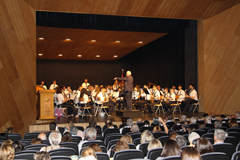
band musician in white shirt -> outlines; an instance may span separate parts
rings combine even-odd
[[[184,107],[183,113],[184,112],[185,112],[190,109],[192,103],[197,103],[198,101],[197,91],[194,89],[194,85],[192,84],[189,85],[190,92],[189,90],[189,95],[186,94],[186,98],[188,98],[183,102],[185,103],[182,103]]]
[[[90,84],[88,83],[88,79],[86,79],[85,79],[83,84],[82,82],[82,87],[86,89],[87,89]]]
[[[44,86],[44,81],[42,81],[40,87],[41,87],[45,90],[47,90],[47,88],[45,84]]]
[[[186,91],[182,90],[182,86],[183,85],[179,84],[178,89],[176,93],[177,96],[178,94],[178,98],[177,101],[182,102],[185,98],[185,92]]]
[[[51,90],[55,90],[58,85],[56,84],[56,80],[54,80],[52,85],[51,85],[49,89]]]

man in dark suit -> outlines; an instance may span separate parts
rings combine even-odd
[[[131,75],[131,71],[127,71],[126,73],[126,77],[122,78],[114,78],[114,80],[124,81],[124,87],[125,95],[125,99],[127,107],[127,110],[132,110],[132,99],[133,83],[133,77]]]

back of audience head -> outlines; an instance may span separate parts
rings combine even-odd
[[[222,124],[220,120],[216,120],[214,123],[215,128],[223,127],[222,126]]]
[[[215,129],[214,134],[214,143],[218,143],[219,142],[223,143],[227,136],[228,136],[227,132],[226,132],[222,129]]]
[[[199,153],[196,148],[191,147],[187,147],[183,149],[181,156],[181,160],[201,160],[201,157]]]
[[[116,144],[115,149],[116,152],[129,149],[129,146],[126,142],[122,141],[119,140]]]
[[[187,116],[186,115],[182,115],[181,117],[181,121],[184,121],[182,122],[187,121]]]
[[[209,152],[214,152],[213,147],[211,143],[208,139],[201,137],[202,138],[198,138],[196,141],[195,147],[198,151],[200,154],[211,153]]]
[[[14,141],[12,145],[15,150],[15,154],[17,152],[23,151],[21,150],[24,150],[24,146],[21,141],[17,140],[18,141]]]
[[[181,155],[181,148],[180,148],[175,140],[168,140],[164,145],[163,150],[161,156],[162,157],[174,156]]]
[[[63,135],[61,142],[72,142],[71,137],[72,139],[72,134],[69,132],[65,132]]]
[[[129,126],[131,126],[133,124],[133,120],[129,118],[130,119],[127,119],[126,125]]]
[[[230,128],[235,127],[239,126],[238,125],[238,124],[235,118],[232,118],[229,122],[229,126]]]
[[[60,141],[61,143],[62,136],[60,132],[54,131],[50,133],[49,137],[49,141],[51,145],[59,145]]]
[[[205,119],[205,123],[211,123],[211,119],[210,116],[206,116]]]
[[[95,128],[97,124],[96,122],[92,120],[92,121],[89,122],[89,126],[92,127],[94,127]]]
[[[112,122],[108,122],[110,123],[107,123],[107,128],[114,128],[114,126]]]
[[[179,147],[183,147],[187,145],[187,141],[185,137],[181,135],[177,135],[179,136],[176,136],[175,140],[177,143]]]
[[[126,116],[125,118],[124,116],[122,119],[122,124],[126,124],[127,120]]]
[[[171,140],[175,140],[175,139],[178,134],[179,133],[173,132],[172,131],[169,135],[169,139]]]
[[[152,133],[159,132],[163,131],[162,130],[160,126],[158,125],[156,125],[153,129]]]
[[[40,151],[42,152],[38,152],[34,154],[34,160],[51,160],[51,157],[49,153],[44,151]]]
[[[191,117],[190,122],[192,123],[190,124],[195,124],[197,121],[196,117]]]
[[[94,149],[88,146],[87,148],[84,148],[81,154],[81,158],[80,159],[83,157],[86,157],[86,159],[95,159],[93,158],[97,159],[96,153],[95,153]]]
[[[139,128],[137,124],[134,123],[134,125],[133,123],[130,129],[132,133],[136,133],[139,132]]]
[[[49,125],[50,132],[51,131],[55,131],[56,130],[56,126],[57,126],[55,122],[51,122]]]
[[[137,123],[143,123],[142,118],[138,118],[137,121]]]
[[[133,141],[132,137],[128,134],[123,135],[120,139],[120,141],[123,141],[127,143],[132,143]]]
[[[90,127],[88,128],[87,128],[85,132],[86,136],[88,139],[89,140],[96,139],[97,135],[97,132],[95,128],[91,127]]]
[[[11,145],[13,144],[5,144],[3,145],[2,143],[0,150],[0,159],[3,160],[13,160],[15,155],[15,150],[13,146]]]
[[[153,139],[149,142],[148,146],[147,150],[148,148],[148,151],[152,149],[159,148],[163,147],[162,146],[162,143],[157,139]]]
[[[143,143],[150,142],[153,138],[154,140],[154,137],[152,133],[148,130],[145,130],[141,135],[141,143]]]
[[[74,136],[76,136],[78,132],[78,128],[76,126],[72,126],[70,129],[71,134]]]
[[[32,138],[31,145],[43,144],[43,141],[39,138],[34,138],[33,140]]]
[[[110,122],[113,122],[109,119],[108,118],[105,122],[105,126],[106,125]]]
[[[38,137],[39,138],[42,140],[47,140],[47,138],[46,133],[43,132],[39,134]]]
[[[1,146],[6,145],[12,145],[13,143],[14,142],[10,139],[6,139],[8,140],[3,141]]]
[[[149,126],[150,124],[151,123],[147,120],[146,119],[143,123],[145,124],[143,125]]]
[[[101,147],[97,144],[90,144],[89,147],[90,147],[96,152],[102,152],[102,151]]]
[[[200,135],[199,134],[195,132],[191,132],[188,137],[188,140],[191,146],[193,145],[193,140],[200,138]]]
[[[199,121],[198,123],[199,129],[202,128],[206,127],[206,123],[205,125],[204,121]]]

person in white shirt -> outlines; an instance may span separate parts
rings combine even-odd
[[[123,109],[120,107],[124,105],[123,102],[124,104],[123,98],[124,100],[124,97],[120,97],[120,92],[122,91],[121,88],[118,88],[118,92],[113,92],[113,97],[116,101],[116,103],[118,107],[119,110]]]
[[[159,90],[160,96],[161,96],[165,95],[164,94],[162,90],[160,85],[158,85],[157,88],[158,92]]]
[[[79,102],[81,107],[90,106],[91,106],[90,115],[88,116],[92,116],[91,113],[93,113],[93,109],[91,105],[88,103],[92,100],[90,99],[89,98],[87,94],[87,91],[84,87],[81,91],[80,97],[79,98]]]
[[[56,79],[55,81],[54,79],[53,84],[52,83],[49,89],[51,90],[55,90],[55,89],[58,85],[56,83]]]
[[[88,79],[85,79],[83,83],[82,82],[82,87],[86,89],[87,89],[90,84],[88,83]]]
[[[46,85],[44,85],[44,81],[41,81],[41,83],[40,88],[41,86],[44,90],[48,90],[47,89]]]
[[[171,105],[171,104],[176,103],[175,99],[175,95],[174,90],[172,87],[170,90],[169,97],[168,95],[167,100],[165,104],[167,105],[168,109],[172,110]]]
[[[190,92],[189,90],[189,95],[186,95],[187,99],[184,101],[183,106],[185,106],[183,112],[185,112],[190,109],[192,103],[197,103],[198,101],[197,92],[194,88],[194,86],[195,85],[191,84],[189,86]]]
[[[180,96],[179,97],[177,100],[177,101],[182,102],[185,98],[185,92],[186,91],[182,90],[182,86],[183,85],[179,84],[178,89],[176,95]]]
[[[153,88],[152,92],[151,97],[154,101],[147,104],[148,109],[150,114],[152,114],[153,113],[152,108],[155,104],[159,104],[160,102],[160,93],[157,89],[156,85],[154,85]]]

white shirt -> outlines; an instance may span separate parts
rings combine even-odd
[[[47,89],[46,85],[40,85],[43,89],[47,90]]]
[[[153,95],[155,100],[161,100],[159,99],[160,97],[160,92],[158,90],[154,90],[156,91],[153,91]]]
[[[184,100],[185,98],[185,91],[181,90],[178,90],[177,94],[175,95],[179,95],[178,101],[180,101],[180,102]]]
[[[80,104],[86,104],[88,101],[89,100],[88,95],[84,94],[83,97],[83,101],[80,101]]]
[[[118,85],[114,86],[113,84],[113,89],[114,91],[118,91],[118,88],[121,86]]]
[[[113,95],[114,98],[116,98],[116,100],[123,100],[123,97],[119,97],[120,92],[118,91],[119,92],[114,92]]]
[[[175,101],[175,93],[170,93],[169,96],[169,98],[173,98],[168,100],[170,101]]]
[[[102,92],[100,92],[97,96],[95,100],[95,103],[100,104],[102,104],[103,100],[104,102],[104,97]]]
[[[53,90],[59,85],[55,84],[52,84],[49,89],[52,90]]]
[[[58,93],[56,97],[57,97],[57,103],[55,104],[59,105],[63,103],[64,99],[64,97],[62,93]]]
[[[133,91],[132,94],[132,98],[133,100],[137,100],[138,98],[139,92],[135,91]]]
[[[85,83],[86,82],[82,83],[82,87],[86,89],[87,89],[87,87],[91,84],[87,83],[89,82]]]
[[[169,93],[165,92],[164,94],[164,98],[168,98],[169,97]],[[167,99],[164,99],[164,101],[167,101]]]
[[[74,104],[75,102],[75,104],[79,103],[80,91],[78,90],[74,92],[75,96]]]
[[[189,96],[191,97],[195,97],[193,99],[197,101],[198,101],[197,92],[194,88],[193,90],[190,90]]]

